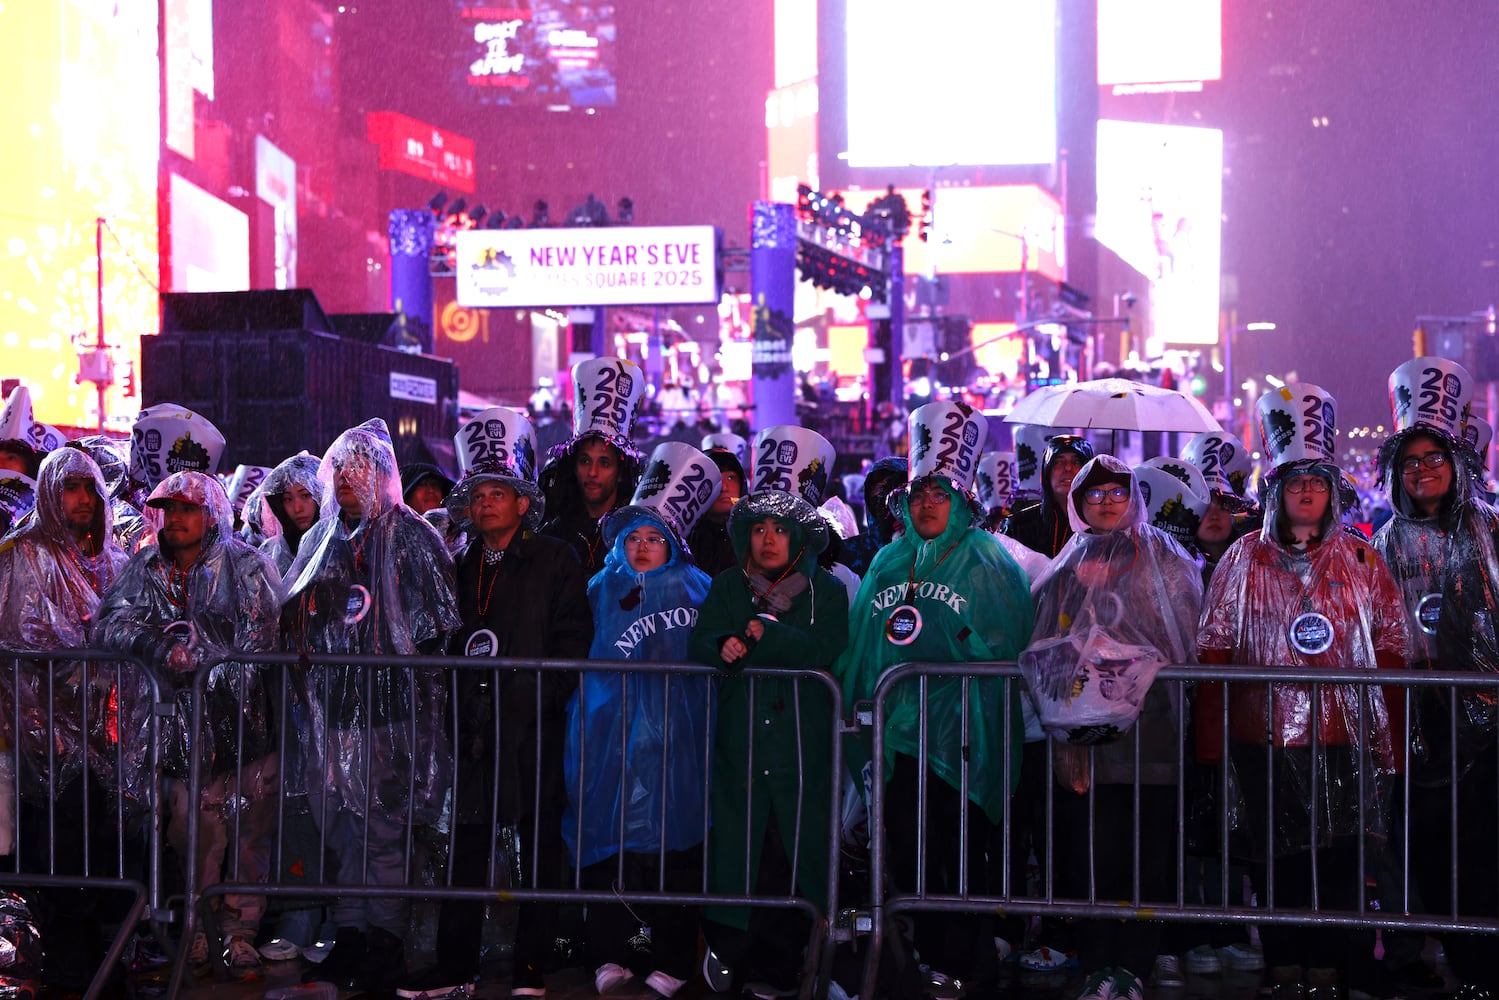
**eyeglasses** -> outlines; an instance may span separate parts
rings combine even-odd
[[[910,507],[922,506],[941,505],[950,503],[950,496],[945,490],[938,488],[910,494]]]
[[[1325,479],[1319,476],[1300,476],[1287,480],[1284,491],[1289,494],[1300,494],[1308,492],[1316,494],[1328,493],[1329,485]]]
[[[625,538],[625,544],[641,547],[662,546],[667,545],[667,540],[663,537],[658,535],[641,537],[633,535],[630,535]]]
[[[1441,451],[1433,451],[1417,456],[1410,456],[1400,461],[1399,466],[1402,472],[1406,474],[1415,472],[1424,465],[1427,469],[1437,469],[1446,464],[1448,460],[1446,454]]]
[[[1091,488],[1085,491],[1083,495],[1085,502],[1090,505],[1100,505],[1106,502],[1123,502],[1128,499],[1130,492],[1128,488],[1123,486],[1116,486],[1111,488]]]

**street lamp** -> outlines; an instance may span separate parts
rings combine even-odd
[[[1232,435],[1235,422],[1234,403],[1237,388],[1233,379],[1232,351],[1234,336],[1240,332],[1253,331],[1272,331],[1277,328],[1275,322],[1253,322],[1232,327],[1226,332],[1224,342],[1224,382],[1225,392],[1224,396],[1227,415],[1227,429]],[[1247,399],[1245,405],[1253,405]]]

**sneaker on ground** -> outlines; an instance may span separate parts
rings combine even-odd
[[[1247,945],[1233,944],[1215,950],[1221,964],[1222,968],[1235,971],[1257,971],[1264,968],[1263,952]]]
[[[997,959],[1001,963],[1006,962],[1013,958],[1018,958],[1017,952],[1007,939],[997,936],[994,939]]]
[[[966,985],[960,980],[937,971],[932,971],[927,974],[924,990],[925,995],[933,1000],[958,1000],[966,995]]]
[[[702,970],[703,977],[710,990],[719,993],[727,992],[731,988],[733,980],[733,970],[727,965],[709,947],[705,954]]]
[[[1150,978],[1150,982],[1153,987],[1159,989],[1179,989],[1184,988],[1186,984],[1182,974],[1181,963],[1176,955],[1162,954],[1156,957]]]
[[[756,1000],[783,1000],[783,998],[795,996],[798,992],[794,989],[783,989],[767,982],[761,981],[753,981],[746,984],[743,989],[743,996],[752,997]]]
[[[1087,978],[1077,996],[1077,1000],[1143,1000],[1143,987],[1139,979],[1128,970],[1121,967],[1107,967],[1094,973]]]
[[[1040,947],[1021,955],[1019,962],[1023,969],[1035,972],[1048,972],[1060,970],[1077,964],[1076,956],[1046,947]]]
[[[513,973],[510,993],[511,997],[546,997],[546,990],[544,977],[540,968],[533,964],[527,963],[516,968]]]
[[[408,977],[395,988],[395,995],[406,1000],[454,1000],[471,995],[472,982],[461,976],[450,973],[434,966],[421,973]]]
[[[672,976],[660,970],[654,970],[645,978],[645,985],[662,997],[669,1000],[686,984],[684,980]]]
[[[600,995],[605,994],[633,978],[633,974],[628,970],[615,963],[606,963],[596,969],[594,979],[596,990]]]
[[[1216,950],[1208,945],[1199,945],[1187,951],[1184,957],[1184,967],[1187,972],[1196,975],[1219,975],[1223,970],[1223,964]]]
[[[259,951],[254,946],[251,940],[245,937],[235,936],[230,938],[224,952],[224,962],[230,978],[241,981],[256,981],[264,976],[264,968]]]
[[[261,955],[265,960],[274,962],[289,961],[298,957],[301,953],[301,949],[292,941],[282,938],[275,938],[268,942],[259,949]]]

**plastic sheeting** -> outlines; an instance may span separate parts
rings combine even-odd
[[[1029,640],[1032,625],[1026,574],[991,535],[979,528],[963,496],[942,479],[934,479],[950,496],[947,528],[932,540],[923,540],[913,527],[905,490],[892,495],[891,504],[905,531],[877,553],[850,608],[850,645],[833,670],[843,686],[846,711],[859,701],[870,699],[885,670],[904,661],[964,662],[1014,659]],[[932,677],[928,683],[928,766],[954,789],[960,786],[963,762],[969,760],[968,796],[998,823],[1018,776],[1023,733],[1018,696],[1004,705],[1005,682],[999,678],[973,679],[968,686],[968,746],[963,743],[962,677]],[[892,771],[896,752],[918,757],[920,694],[916,680],[900,685],[888,701],[886,719],[887,777]],[[921,624],[907,644],[896,644],[887,635],[887,623],[902,605],[914,608]],[[1014,746],[1011,775],[1000,775],[1006,725]],[[850,767],[856,772],[868,757],[868,747],[850,745]]]
[[[96,463],[82,450],[63,447],[46,456],[39,470],[35,516],[0,548],[0,646],[38,651],[88,647],[88,627],[95,616],[101,592],[111,585],[128,558],[113,542],[113,511],[104,477]],[[113,773],[113,744],[108,717],[114,668],[104,664],[88,667],[73,660],[44,664],[33,661],[20,663],[19,673],[8,663],[0,676],[5,701],[3,725],[8,732],[19,708],[22,732],[12,735],[27,766],[20,770],[22,790],[27,795],[45,797],[69,785],[82,771],[86,748],[100,775]],[[107,542],[97,555],[89,556],[70,535],[64,515],[63,492],[68,478],[86,480],[97,498],[91,533]],[[87,740],[81,731],[86,707],[89,726]],[[55,752],[55,770],[49,772],[49,752]],[[53,686],[49,712],[48,682]]]
[[[435,654],[460,623],[454,591],[454,569],[441,538],[429,524],[402,503],[395,456],[382,421],[374,420],[342,433],[320,463],[319,477],[325,488],[321,517],[304,537],[287,579],[287,601],[282,610],[282,633],[289,647],[310,653],[385,654]],[[346,809],[362,816],[366,807],[401,816],[410,804],[417,820],[435,818],[447,789],[451,762],[444,734],[444,682],[441,670],[310,665],[293,671],[295,727],[305,764],[306,793],[329,793]],[[296,792],[297,775],[284,766],[283,785]],[[366,773],[379,773],[379,788],[366,787]],[[379,761],[378,772],[369,768],[372,758]],[[407,792],[414,781],[415,801]]]
[[[283,497],[294,484],[306,490],[322,510],[325,486],[319,476],[321,460],[304,452],[287,459],[276,466],[257,491],[251,505],[259,509],[253,520],[248,514],[246,519],[255,521],[265,538],[259,549],[272,559],[283,576],[288,572],[297,554],[291,540],[295,537],[298,544],[305,533],[298,532],[288,519],[283,504]]]
[[[280,615],[279,576],[271,560],[233,536],[233,513],[223,489],[213,477],[197,472],[178,472],[163,479],[151,498],[175,498],[204,507],[203,547],[191,567],[179,571],[159,538],[136,552],[102,600],[92,636],[97,644],[137,656],[152,668],[163,696],[176,700],[176,714],[162,720],[161,766],[167,774],[186,780],[191,753],[198,753],[212,775],[265,756],[273,746],[264,668],[228,660],[235,652],[270,652],[277,648]],[[131,798],[144,798],[150,789],[135,783],[151,780],[143,770],[153,689],[131,668],[122,673],[119,710],[121,743],[133,763],[126,777]],[[210,667],[205,690],[206,730],[196,742],[191,736],[191,687],[195,672]],[[173,651],[184,646],[190,658],[186,667],[173,662]],[[162,512],[148,503],[148,515],[158,531]]]
[[[1330,682],[1316,687],[1300,684],[1235,684],[1229,702],[1229,743],[1250,748],[1305,748],[1276,756],[1275,852],[1280,854],[1310,848],[1308,820],[1315,804],[1320,843],[1334,836],[1385,831],[1389,812],[1380,795],[1398,765],[1386,703],[1380,687],[1336,684],[1337,670],[1373,670],[1382,663],[1400,666],[1405,654],[1405,613],[1395,579],[1367,541],[1339,527],[1342,513],[1338,490],[1331,488],[1322,541],[1301,552],[1277,541],[1277,524],[1283,519],[1281,495],[1288,470],[1269,478],[1265,496],[1266,524],[1260,533],[1241,538],[1222,559],[1212,578],[1202,617],[1199,648],[1204,659],[1222,662],[1328,669]],[[1198,754],[1212,760],[1221,744],[1222,685],[1202,685],[1198,703]],[[1306,614],[1323,615],[1332,625],[1330,633],[1309,633],[1295,625]],[[1338,471],[1321,464],[1294,466],[1295,474],[1312,471],[1333,483]],[[1247,816],[1245,830],[1256,839],[1264,834],[1265,816]],[[1263,760],[1263,749],[1250,750]]]
[[[1115,644],[1156,649],[1166,664],[1195,663],[1196,632],[1202,599],[1200,576],[1196,563],[1174,539],[1146,522],[1145,508],[1138,481],[1121,460],[1105,454],[1092,459],[1079,470],[1066,503],[1072,535],[1045,572],[1032,585],[1036,616],[1033,642],[1038,650],[1051,639],[1088,637],[1093,630]],[[1124,706],[1140,696],[1141,725],[1096,757],[1094,779],[1105,784],[1132,781],[1135,739],[1141,739],[1142,781],[1161,783],[1173,781],[1181,742],[1176,726],[1180,684],[1150,684],[1119,703]],[[1097,533],[1082,516],[1083,495],[1091,478],[1104,473],[1127,480],[1130,497],[1114,529]],[[1058,717],[1056,725],[1066,726],[1065,717]]]
[[[577,865],[589,866],[614,855],[622,842],[625,851],[655,854],[664,842],[666,851],[683,850],[702,842],[705,828],[707,778],[716,702],[709,675],[671,676],[658,674],[586,672],[568,705],[564,766],[569,800],[561,832]],[[688,660],[688,641],[711,580],[684,557],[679,537],[649,508],[630,507],[613,514],[607,531],[615,536],[603,570],[591,579],[588,590],[596,634],[590,659],[674,662]],[[641,574],[629,566],[624,552],[625,536],[641,525],[655,527],[669,540],[671,551],[667,564]],[[583,818],[581,845],[578,836],[578,816]],[[579,798],[579,771],[584,781]]]
[[[1476,455],[1423,427],[1392,436],[1380,453],[1382,479],[1389,492],[1393,516],[1374,535],[1373,545],[1386,561],[1402,593],[1406,613],[1407,659],[1414,666],[1499,674],[1499,622],[1499,554],[1496,550],[1499,513],[1482,498],[1480,464]],[[1418,780],[1448,782],[1451,778],[1451,691],[1425,687],[1414,692],[1411,749],[1413,773]],[[1433,437],[1447,450],[1454,479],[1448,497],[1435,517],[1420,517],[1405,489],[1395,462],[1404,443],[1418,432]],[[1457,716],[1458,774],[1466,773],[1478,756],[1493,747],[1499,715],[1492,689],[1459,691]]]

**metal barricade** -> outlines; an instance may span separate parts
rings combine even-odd
[[[226,895],[559,904],[563,903],[743,907],[805,913],[811,925],[801,985],[803,998],[811,997],[828,932],[828,914],[838,912],[838,838],[843,768],[841,694],[831,675],[813,671],[753,667],[735,675],[694,664],[585,660],[263,654],[238,656],[217,666],[222,670],[262,670],[269,674],[280,781],[271,806],[270,863],[263,880],[226,851],[221,880],[208,885],[196,865],[188,865],[184,941],[203,928],[213,928],[212,900]],[[587,674],[660,678],[664,695],[696,678],[709,678],[703,712],[713,714],[715,694],[731,683],[755,686],[792,681],[787,710],[798,728],[803,717],[827,733],[827,759],[814,759],[797,746],[798,802],[806,800],[806,777],[825,774],[829,790],[826,803],[807,804],[789,818],[792,885],[765,888],[750,882],[749,873],[762,845],[749,834],[757,790],[754,739],[746,749],[744,880],[733,887],[711,877],[709,860],[716,838],[728,835],[708,818],[702,826],[702,859],[690,883],[668,878],[668,847],[664,837],[652,849],[655,871],[642,883],[626,886],[626,854],[645,854],[631,842],[621,813],[610,852],[619,885],[589,888],[582,868],[564,861],[559,794],[569,788],[555,782],[567,736],[587,747],[582,717],[573,733],[561,730],[566,704]],[[357,876],[347,864],[342,877],[320,869],[295,884],[285,877],[284,836],[292,817],[314,814],[319,860],[329,849],[329,811],[350,807],[364,817],[384,815],[400,836],[399,874],[391,878],[390,865],[372,867],[370,824],[359,823]],[[219,814],[199,808],[190,812],[187,856],[197,858],[206,823],[223,823],[216,842],[234,846],[257,813],[245,773],[246,719],[229,720],[236,744],[234,769],[216,772],[210,755],[192,754],[187,802],[235,802]],[[371,740],[422,748],[436,711],[442,740],[421,768],[398,768],[395,775],[372,775],[376,754],[347,752],[337,761],[317,728],[339,712],[328,693],[338,684],[357,684],[366,710],[337,741],[346,749]],[[795,880],[796,864],[819,825],[804,810],[826,808],[827,867],[815,887],[826,890],[826,908]],[[419,828],[437,829],[450,862],[434,884],[423,884],[417,865]],[[484,839],[484,875],[476,883],[453,877],[461,840],[474,826]],[[193,678],[192,733],[213,731],[205,691],[213,668],[204,668]],[[369,713],[376,684],[400,691],[408,711],[382,724]],[[314,786],[333,772],[365,780],[353,803]],[[698,794],[711,802],[715,728],[709,725],[700,751],[708,763]],[[661,769],[669,769],[674,736],[669,714],[661,736]],[[393,779],[403,791],[396,816],[373,789],[393,787]],[[581,800],[588,775],[580,765],[571,786],[574,801]],[[179,955],[170,989],[174,996],[183,982],[186,955]],[[656,804],[661,828],[678,804],[664,799]],[[583,842],[585,815],[573,817],[573,844]],[[745,718],[745,732],[755,733],[760,720]],[[805,715],[824,703],[825,720]],[[321,760],[300,756],[308,746]],[[627,694],[618,711],[631,711]]]
[[[0,701],[3,705],[4,760],[14,781],[3,797],[5,833],[14,839],[0,882],[6,889],[27,888],[49,915],[42,934],[80,938],[86,931],[77,921],[119,920],[119,927],[94,973],[86,997],[97,997],[142,918],[148,918],[160,929],[167,916],[160,885],[161,805],[157,791],[159,724],[163,709],[152,672],[132,656],[97,650],[37,651],[0,649]],[[125,896],[124,906],[105,907],[102,901]],[[62,958],[54,940],[53,969]]]
[[[972,684],[982,678],[1003,678],[1005,706],[1019,690],[1020,674],[1014,663],[905,663],[884,673],[871,701],[856,706],[855,728],[868,728],[872,747],[870,794],[871,890],[868,910],[857,923],[870,931],[860,996],[880,996],[881,956],[891,943],[892,918],[906,912],[1025,915],[1245,924],[1310,924],[1369,929],[1493,933],[1499,930],[1499,912],[1470,912],[1461,905],[1460,800],[1478,801],[1491,813],[1499,796],[1499,781],[1458,794],[1458,715],[1466,692],[1491,712],[1499,694],[1499,677],[1469,673],[1410,671],[1340,671],[1297,668],[1190,665],[1164,668],[1153,683],[1177,685],[1179,693],[1200,682],[1229,682],[1229,692],[1264,686],[1269,713],[1278,698],[1306,698],[1318,705],[1323,688],[1357,689],[1358,731],[1364,732],[1375,703],[1365,692],[1382,687],[1398,720],[1392,741],[1401,764],[1373,768],[1367,748],[1355,748],[1338,780],[1355,782],[1356,815],[1322,816],[1314,798],[1307,833],[1315,846],[1331,838],[1333,824],[1357,828],[1355,886],[1337,885],[1335,895],[1351,904],[1324,905],[1320,890],[1327,881],[1318,870],[1321,847],[1310,851],[1310,905],[1280,905],[1275,896],[1277,853],[1273,848],[1255,866],[1258,904],[1230,899],[1230,837],[1262,822],[1264,843],[1276,844],[1276,809],[1262,807],[1260,816],[1246,817],[1244,803],[1253,795],[1275,803],[1274,744],[1268,739],[1254,747],[1229,746],[1231,694],[1222,701],[1218,763],[1199,766],[1187,741],[1188,698],[1174,699],[1175,775],[1168,794],[1175,799],[1173,888],[1163,893],[1142,870],[1142,812],[1141,735],[1134,740],[1133,777],[1128,789],[1129,890],[1111,895],[1098,891],[1101,879],[1117,883],[1119,873],[1099,864],[1100,828],[1106,823],[1114,834],[1122,817],[1097,810],[1098,784],[1090,780],[1084,796],[1087,858],[1057,858],[1057,803],[1074,794],[1059,784],[1053,740],[1016,747],[1006,726],[999,767],[1008,775],[1021,754],[1045,753],[1044,823],[1035,848],[1042,869],[1037,893],[1014,884],[1012,824],[1019,803],[1009,801],[984,873],[970,870],[970,834],[968,812],[957,815],[958,884],[941,892],[928,884],[928,841],[935,824],[951,824],[954,817],[922,815],[917,819],[914,884],[895,888],[890,881],[895,864],[886,841],[888,786],[885,721],[898,685],[916,685],[919,691],[917,796],[926,803],[928,783],[943,781],[928,767],[928,688],[936,678],[958,678],[962,691],[964,756],[957,788],[966,805],[971,767],[967,721]],[[1412,840],[1412,773],[1403,761],[1413,744],[1414,704],[1426,692],[1445,693],[1446,749],[1451,770],[1443,846],[1453,859],[1448,907],[1422,907],[1410,876],[1412,856],[1433,845]],[[1192,856],[1184,818],[1193,802],[1187,791],[1189,768],[1210,767],[1215,800],[1216,856]],[[1494,878],[1499,866],[1499,830],[1482,832],[1475,867]],[[1085,890],[1069,894],[1058,889],[1058,864],[1086,869]],[[1307,748],[1313,790],[1327,750],[1315,724]],[[1253,754],[1265,758],[1263,791],[1240,787],[1241,771],[1253,771]],[[1499,744],[1481,750],[1480,764],[1499,764]],[[1394,801],[1387,824],[1368,803]],[[1097,749],[1087,748],[1087,774],[1095,773]]]

